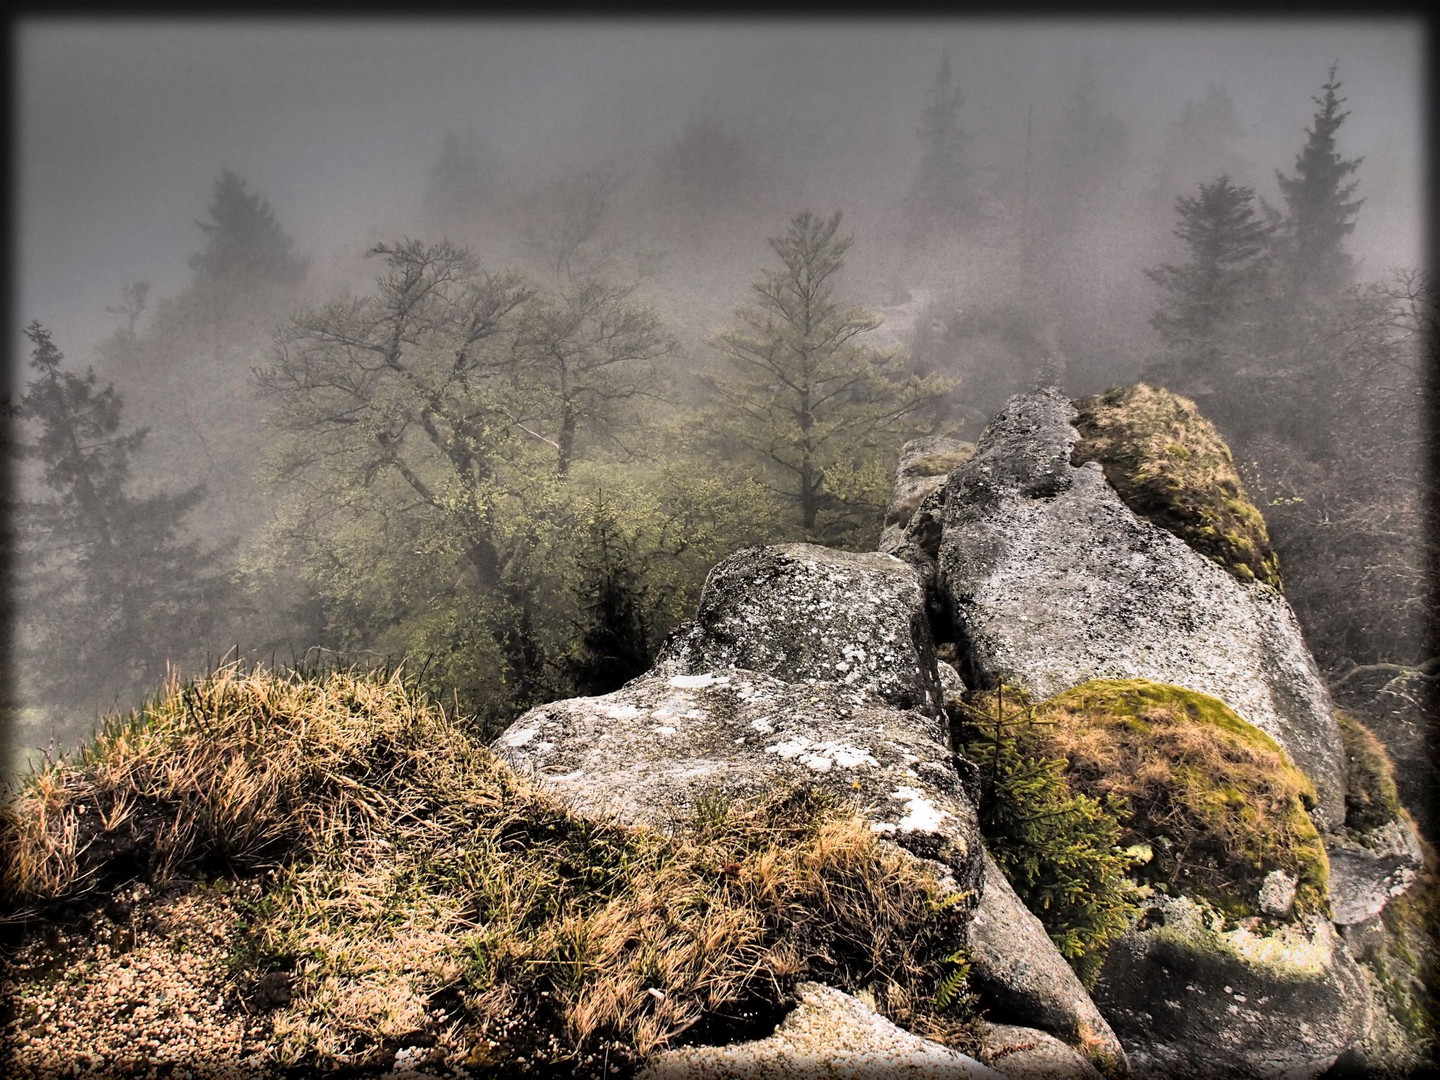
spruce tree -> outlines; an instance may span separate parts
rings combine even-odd
[[[930,87],[917,134],[921,143],[921,160],[911,187],[906,209],[912,230],[921,236],[936,228],[954,224],[973,210],[972,201],[968,186],[968,173],[964,150],[968,140],[960,128],[958,120],[962,97],[958,84],[952,77],[949,49],[943,52],[939,69]]]
[[[795,507],[799,525],[808,537],[819,535],[824,515],[828,528],[878,527],[902,433],[939,402],[949,383],[936,377],[904,377],[904,355],[897,349],[881,350],[860,341],[883,321],[865,309],[841,305],[834,292],[834,279],[842,268],[852,239],[838,235],[840,212],[825,220],[806,211],[793,217],[786,235],[769,239],[783,269],[766,271],[751,287],[753,303],[735,309],[740,325],[722,331],[710,342],[725,360],[725,369],[707,380],[719,400],[718,431],[728,451],[753,464],[772,490]]]
[[[1340,110],[1346,99],[1339,97],[1338,63],[1331,65],[1323,96],[1312,99],[1318,107],[1305,145],[1296,160],[1294,177],[1276,172],[1285,205],[1283,259],[1287,288],[1293,300],[1302,303],[1334,298],[1354,281],[1353,258],[1344,249],[1345,238],[1355,229],[1355,219],[1363,200],[1352,198],[1359,181],[1352,179],[1363,158],[1343,159],[1336,148],[1336,134],[1349,113]]]
[[[129,493],[130,460],[146,439],[146,429],[122,431],[122,400],[112,384],[100,389],[93,369],[81,377],[63,367],[64,359],[48,332],[36,321],[24,331],[34,346],[29,366],[36,372],[17,408],[18,418],[37,433],[32,440],[17,439],[16,452],[41,466],[35,484],[47,494],[19,502],[16,518],[20,544],[21,658],[30,688],[50,707],[62,711],[142,693],[163,679],[166,662],[204,646],[219,592],[212,555],[179,538],[184,519],[204,498],[203,486],[140,497]]]
[[[189,257],[197,285],[243,290],[267,283],[289,286],[297,285],[307,273],[308,261],[293,254],[293,241],[282,229],[268,204],[260,195],[247,191],[246,181],[225,169],[215,183],[214,199],[208,209],[210,220],[195,222],[208,238],[207,248]]]
[[[1242,338],[1261,293],[1267,270],[1271,229],[1256,214],[1254,189],[1233,184],[1226,174],[1200,187],[1197,197],[1180,197],[1175,204],[1180,221],[1173,234],[1184,243],[1188,258],[1182,265],[1165,265],[1144,272],[1162,289],[1161,303],[1151,322],[1160,335],[1163,351],[1146,372],[1145,379],[1191,397],[1203,397],[1227,385],[1244,350]]]

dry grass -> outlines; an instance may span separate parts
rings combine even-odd
[[[1279,561],[1272,548],[1263,516],[1248,497],[1225,441],[1191,401],[1164,390],[1139,384],[1075,402],[1079,413],[1075,426],[1082,436],[1072,455],[1074,462],[1099,461],[1110,483],[1131,510],[1182,539],[1198,552],[1215,561],[1241,581],[1259,580],[1280,589]]]
[[[1065,779],[1078,791],[1125,806],[1121,821],[1134,841],[1147,841],[1155,852],[1146,876],[1210,901],[1234,917],[1258,914],[1257,893],[1267,872],[1280,868],[1298,879],[1296,913],[1323,911],[1327,904],[1328,860],[1305,807],[1314,805],[1314,785],[1289,763],[1278,745],[1215,698],[1180,688],[1138,680],[1096,680],[1047,700],[1038,709],[1050,723],[1041,728],[1045,753],[1067,760]]]
[[[97,901],[125,878],[169,879],[198,872],[265,873],[265,895],[251,907],[233,963],[240,986],[283,969],[295,999],[273,1013],[272,1061],[278,1065],[383,1064],[386,1052],[420,1032],[471,1066],[639,1060],[708,1022],[778,1009],[801,976],[870,989],[894,1019],[964,1046],[973,1038],[958,943],[966,913],[963,894],[945,893],[927,869],[884,843],[847,809],[804,792],[778,793],[760,806],[701,800],[693,826],[672,836],[582,817],[516,776],[439,709],[412,695],[402,682],[341,674],[315,680],[228,669],[191,686],[172,686],[141,714],[113,722],[82,758],[53,762],[27,782],[0,819],[5,899],[32,922],[61,906]]]
[[[1395,781],[1393,764],[1384,746],[1376,736],[1350,714],[1337,710],[1336,716],[1347,760],[1346,803],[1345,827],[1363,833],[1399,819],[1401,807]]]

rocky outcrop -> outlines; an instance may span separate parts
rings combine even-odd
[[[1276,740],[1318,788],[1320,820],[1333,825],[1343,821],[1345,767],[1330,701],[1289,606],[1278,592],[1261,584],[1243,585],[1171,534],[1136,516],[1106,482],[1099,465],[1072,466],[1074,408],[1057,390],[1049,389],[1018,396],[987,427],[972,457],[952,473],[938,497],[942,528],[933,569],[923,557],[928,522],[917,512],[898,551],[934,578],[950,609],[968,683],[988,685],[1004,680],[1040,699],[1094,678],[1142,678],[1212,694]]]
[[[797,989],[798,1004],[770,1037],[723,1046],[693,1046],[662,1052],[639,1073],[636,1080],[805,1080],[838,1077],[890,1077],[930,1080],[969,1078],[973,1080],[1020,1080],[1008,1073],[999,1073],[971,1057],[902,1030],[857,999],[838,990],[815,983],[802,983]]]
[[[944,436],[928,436],[908,441],[901,449],[891,500],[887,509],[878,549],[891,554],[900,543],[906,527],[923,500],[943,485],[951,471],[974,453],[974,444]]]
[[[1361,835],[1364,843],[1348,838],[1332,837],[1326,847],[1330,866],[1330,894],[1333,922],[1342,928],[1354,926],[1379,916],[1391,899],[1408,891],[1415,883],[1423,864],[1423,854],[1418,836],[1407,820],[1399,819]]]
[[[977,891],[980,881],[980,847],[974,807],[962,788],[940,721],[912,710],[891,709],[860,690],[831,682],[786,682],[758,672],[728,669],[694,675],[655,671],[606,696],[564,700],[536,708],[518,719],[494,744],[501,758],[589,813],[617,813],[622,820],[668,829],[688,820],[701,797],[757,798],[781,788],[821,788],[866,814],[873,829],[919,857],[935,861],[958,888]]]
[[[1137,1076],[1160,1076],[1182,1080],[1234,1078],[1313,1077],[1327,1069],[1342,1052],[1365,1037],[1373,1021],[1371,997],[1362,973],[1330,923],[1316,918],[1265,935],[1243,927],[1225,930],[1221,919],[1188,899],[1156,896],[1144,916],[1110,949],[1094,992],[1095,1000],[1122,1038]]]
[[[1411,810],[1426,837],[1440,836],[1440,821],[1436,801],[1440,786],[1440,681],[1440,665],[1433,661],[1421,668],[1389,664],[1358,665],[1334,680],[1330,688],[1337,704],[1359,717],[1384,745],[1394,765],[1395,780],[1401,801]]]
[[[1103,1055],[1122,1063],[1126,1057],[1119,1040],[1069,965],[1060,954],[1037,917],[1025,907],[987,851],[984,857],[984,888],[968,931],[973,983],[991,1008],[992,1015],[1055,1033],[1072,1042],[1086,1043]]]
[[[938,716],[942,699],[922,585],[910,565],[883,553],[849,553],[802,543],[742,549],[718,563],[707,578],[694,622],[677,634],[663,653],[658,667],[675,674],[696,674],[736,667],[789,680],[828,680],[900,709],[916,708]]]

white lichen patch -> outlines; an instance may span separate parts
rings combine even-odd
[[[750,727],[762,734],[771,734],[775,731],[775,727],[768,717],[758,717],[750,722]]]
[[[937,807],[924,793],[913,787],[903,786],[896,789],[891,797],[904,803],[906,814],[895,824],[900,832],[923,832],[936,833],[941,831],[944,822],[953,816],[948,812]]]
[[[658,725],[652,728],[653,732],[660,735],[672,735],[676,733],[676,728],[665,725]]]
[[[617,720],[625,720],[634,719],[644,715],[645,710],[630,704],[619,703],[617,704],[608,704],[601,707],[602,713],[609,718]]]
[[[717,685],[727,685],[730,681],[729,676],[717,675],[712,672],[706,672],[695,675],[674,675],[668,681],[667,686],[679,689],[702,689]]]
[[[797,759],[802,763],[819,772],[826,772],[835,766],[850,769],[865,765],[879,768],[879,762],[865,750],[844,743],[830,742],[815,742],[803,736],[794,736],[788,740],[765,747],[765,753],[774,753],[784,759]]]
[[[510,747],[518,747],[528,744],[538,733],[538,728],[529,727],[518,729],[512,729],[501,736],[500,743]]]

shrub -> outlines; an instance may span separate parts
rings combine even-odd
[[[1135,861],[1121,849],[1120,806],[1112,799],[1102,800],[1072,789],[1065,776],[1066,761],[1048,752],[1048,728],[1054,725],[1021,692],[1003,687],[960,704],[959,739],[966,755],[978,766],[981,779],[980,823],[990,852],[1020,897],[1038,917],[1062,954],[1086,980],[1096,975],[1105,948],[1124,931],[1137,911],[1135,886],[1125,877]]]
[[[1079,413],[1075,425],[1081,436],[1071,456],[1075,464],[1098,460],[1111,486],[1132,511],[1175,535],[1243,582],[1258,580],[1281,589],[1278,557],[1273,551],[1263,516],[1248,497],[1225,441],[1191,401],[1164,390],[1138,384],[1075,402]]]

